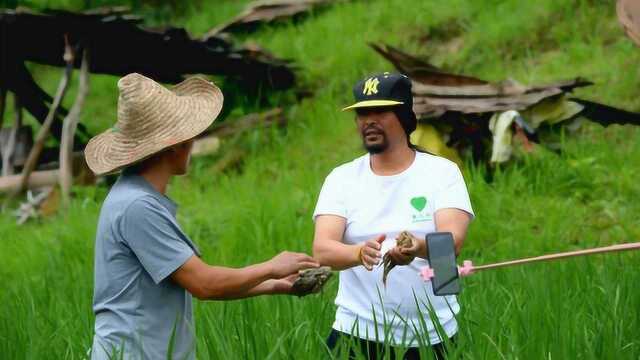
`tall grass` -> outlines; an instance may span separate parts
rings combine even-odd
[[[393,68],[367,47],[366,42],[385,42],[430,56],[436,65],[494,80],[510,77],[529,84],[582,75],[597,81],[597,86],[579,90],[577,95],[633,110],[640,110],[640,50],[625,38],[615,19],[613,3],[598,1],[421,1],[381,0],[340,3],[303,21],[265,29],[254,35],[241,36],[242,41],[254,39],[280,57],[292,58],[299,64],[301,81],[313,91],[315,96],[287,106],[290,123],[286,131],[264,130],[225,144],[223,150],[241,146],[251,154],[240,169],[215,175],[210,168],[215,158],[196,159],[189,176],[174,180],[169,193],[180,205],[179,221],[200,247],[208,263],[235,267],[264,260],[285,249],[310,252],[313,227],[310,217],[324,176],[337,165],[362,153],[351,116],[338,110],[350,101],[350,85],[363,75]],[[476,215],[461,257],[480,263],[640,239],[637,169],[640,165],[640,134],[635,128],[588,126],[577,134],[564,136],[562,154],[543,152],[488,174],[485,169],[468,164],[464,170]],[[594,257],[487,272],[464,279],[459,319],[460,331],[454,357],[477,359],[636,359],[640,357],[640,290],[640,254],[630,253]],[[93,246],[97,216],[108,187],[79,188],[69,211],[22,227],[15,226],[9,215],[0,216],[0,277],[3,281],[0,299],[0,357],[8,359],[82,359],[91,342],[93,317],[91,309]],[[332,302],[338,285],[333,281],[321,295],[300,299],[282,296],[230,302],[196,302],[198,358],[282,359],[322,357],[335,310]],[[94,134],[115,120],[115,77],[95,76],[82,120]],[[243,3],[225,1],[199,5],[173,20],[196,34],[233,15]],[[56,87],[58,72],[34,65],[37,80],[50,92]],[[423,41],[426,33],[436,34],[434,41]],[[280,96],[269,101],[280,104]]]

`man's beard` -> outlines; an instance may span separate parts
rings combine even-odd
[[[379,154],[383,152],[387,149],[389,145],[386,136],[383,131],[378,131],[378,136],[382,137],[382,141],[373,143],[367,143],[366,137],[363,132],[362,136],[363,146],[369,154]]]
[[[368,144],[365,142],[363,143],[365,150],[369,152],[368,153],[373,155],[375,154],[379,154],[383,152],[388,148],[388,144],[385,138],[385,141],[381,143],[372,144]]]

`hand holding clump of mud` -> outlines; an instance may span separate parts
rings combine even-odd
[[[384,255],[383,260],[384,271],[383,272],[383,283],[386,287],[386,281],[389,273],[396,265],[406,265],[415,259],[415,252],[417,249],[417,239],[410,233],[406,231],[402,231],[396,238],[396,247],[390,250]]]

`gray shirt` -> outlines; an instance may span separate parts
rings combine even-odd
[[[199,255],[198,249],[182,231],[176,221],[176,204],[153,188],[144,178],[136,175],[124,174],[111,189],[101,209],[96,237],[93,311],[95,315],[95,332],[92,351],[92,359],[166,359],[171,348],[173,359],[195,359],[195,335],[193,319],[191,294],[171,280],[169,276],[192,256]]]

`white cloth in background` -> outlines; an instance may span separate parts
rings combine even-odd
[[[502,163],[507,161],[511,157],[512,151],[512,136],[511,125],[519,114],[517,111],[512,110],[504,112],[496,112],[491,118],[489,122],[489,129],[493,135],[492,148],[491,163]]]

